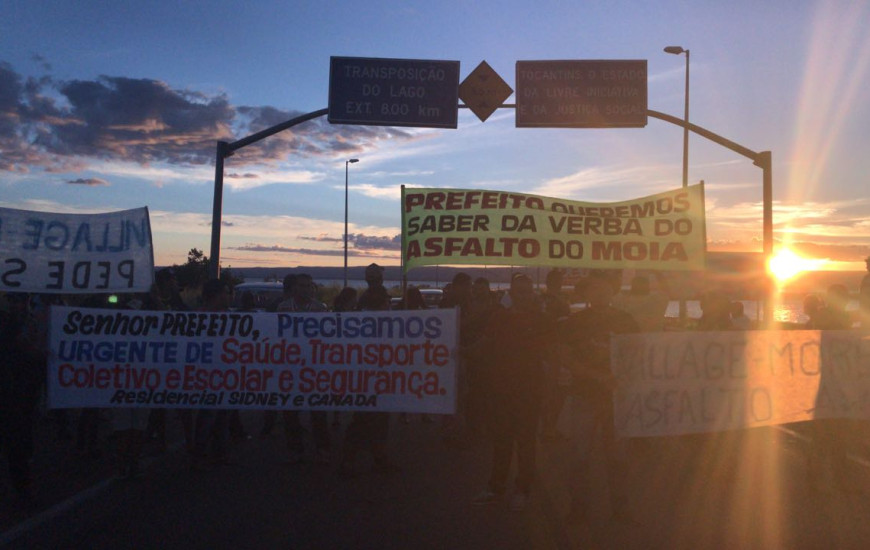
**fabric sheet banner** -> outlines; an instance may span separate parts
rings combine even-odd
[[[164,312],[52,307],[50,321],[50,356],[48,374],[48,399],[51,408],[88,407],[123,407],[354,410],[454,413],[456,400],[457,311],[453,310],[323,313]]]
[[[692,186],[628,201],[609,203],[580,202],[512,192],[451,189],[402,189],[402,241],[405,270],[418,266],[448,264],[557,266],[579,268],[633,268],[671,270],[700,270],[705,266],[705,217],[703,184]]]
[[[81,293],[104,293],[147,292],[152,284],[154,268],[152,238],[148,208],[143,208],[100,214],[67,214],[0,208],[0,290],[11,292],[56,293],[70,294]]]
[[[805,421],[820,418],[851,418],[870,419],[870,335],[857,331],[732,331],[726,332],[673,333],[651,333],[613,337],[612,346],[612,369],[618,385],[614,395],[615,422],[618,433],[626,437],[670,435],[720,431]]]

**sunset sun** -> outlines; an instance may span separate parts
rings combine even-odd
[[[776,280],[780,284],[785,283],[803,272],[819,270],[828,261],[824,260],[810,259],[804,258],[787,248],[782,248],[770,260],[768,266],[768,271]]]

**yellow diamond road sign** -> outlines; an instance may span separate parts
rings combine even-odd
[[[459,97],[464,103],[481,121],[485,121],[513,92],[512,88],[483,60],[462,82],[459,87]]]

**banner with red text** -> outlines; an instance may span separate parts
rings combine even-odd
[[[65,294],[147,292],[152,284],[154,267],[151,229],[148,209],[144,207],[124,211],[88,214],[70,214],[0,208],[0,290],[10,292],[57,293]]]
[[[629,201],[606,203],[580,202],[512,192],[456,189],[402,189],[402,227],[403,265],[406,270],[417,266],[446,264],[547,266],[580,268],[627,268],[671,270],[700,270],[705,266],[705,217],[703,183]]]
[[[48,371],[48,396],[50,408],[89,407],[127,407],[257,409],[352,410],[454,413],[456,400],[457,315],[454,309],[413,311],[315,313],[169,312],[52,307],[50,321],[50,357]]]
[[[613,337],[611,366],[618,385],[614,393],[615,424],[618,433],[625,437],[671,435],[729,430],[805,421],[821,418],[849,418],[870,419],[870,335],[855,331],[731,331],[727,332],[684,332],[625,335]]]

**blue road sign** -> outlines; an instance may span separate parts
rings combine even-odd
[[[331,57],[328,115],[328,122],[337,124],[453,128],[457,127],[459,73],[459,61],[448,61],[346,57]]]
[[[647,123],[647,60],[559,60],[555,61],[516,61],[516,127],[622,128],[633,127],[644,127]]]

